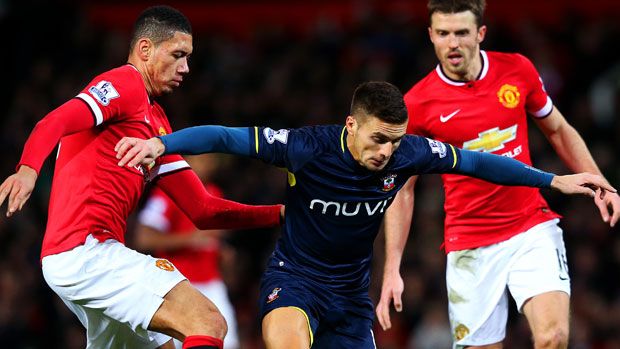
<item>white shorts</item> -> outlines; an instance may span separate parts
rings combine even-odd
[[[153,316],[163,302],[163,298],[171,289],[185,278],[170,262],[139,253],[114,240],[108,240],[102,243],[89,235],[84,244],[69,251],[44,257],[42,261],[42,269],[45,280],[52,289],[77,316],[87,330],[87,348],[119,349],[142,348],[148,349],[158,347],[171,340],[169,336],[147,330]]]
[[[487,345],[500,342],[504,339],[508,312],[508,290],[513,297],[520,313],[525,302],[531,297],[552,291],[561,291],[570,295],[570,282],[566,259],[566,253],[558,218],[540,224],[503,242],[475,249],[450,252],[447,257],[447,267],[446,276],[451,327],[454,338],[454,348]]]

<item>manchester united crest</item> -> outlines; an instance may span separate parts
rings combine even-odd
[[[388,191],[392,190],[395,186],[395,182],[396,174],[391,174],[387,176],[383,178],[382,177],[383,185],[382,190],[387,192]]]
[[[504,106],[508,108],[515,108],[519,105],[520,99],[520,93],[517,87],[513,85],[507,84],[503,84],[497,93],[498,98],[500,103]]]
[[[160,136],[163,136],[167,134],[167,133],[163,126],[160,126],[158,132]]]
[[[155,264],[159,268],[166,271],[174,271],[175,269],[175,268],[172,263],[165,259],[158,259]]]
[[[459,341],[469,334],[470,331],[469,330],[464,324],[458,324],[454,330],[454,337],[456,341]]]

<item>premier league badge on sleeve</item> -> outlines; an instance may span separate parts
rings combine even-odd
[[[383,183],[383,187],[382,190],[386,192],[392,190],[395,186],[395,179],[397,175],[395,174],[391,174],[383,178],[382,179]]]
[[[95,86],[90,87],[88,91],[89,91],[94,98],[101,104],[105,106],[109,105],[110,101],[111,100],[120,96],[120,95],[114,87],[111,82],[105,81],[101,81]]]
[[[286,144],[287,143],[289,131],[287,129],[283,129],[279,130],[276,131],[270,128],[266,127],[263,131],[263,134],[268,144],[273,144],[275,140],[276,141],[281,142],[279,143]]]

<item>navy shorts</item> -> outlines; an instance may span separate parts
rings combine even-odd
[[[259,301],[261,319],[272,310],[283,307],[295,307],[305,312],[308,319],[313,339],[312,348],[349,348],[372,349],[376,347],[372,330],[374,315],[373,305],[366,290],[345,295],[331,291],[325,287],[300,276],[284,271],[268,268],[262,278]]]

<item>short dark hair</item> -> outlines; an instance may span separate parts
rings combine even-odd
[[[476,19],[476,23],[479,28],[483,23],[483,17],[486,4],[486,0],[429,0],[427,5],[429,16],[429,23],[431,23],[431,17],[436,12],[448,14],[469,11],[473,13]]]
[[[351,106],[351,115],[356,116],[374,116],[385,122],[393,124],[401,124],[407,121],[408,116],[407,111],[402,94],[398,88],[388,82],[373,81],[360,84],[356,89],[353,95]]]
[[[150,7],[143,11],[139,16],[135,22],[131,41],[130,45],[130,49],[134,49],[133,48],[140,38],[148,38],[152,40],[154,44],[158,44],[173,37],[176,32],[181,32],[192,35],[192,31],[190,22],[181,12],[169,6],[163,5],[159,5]]]

